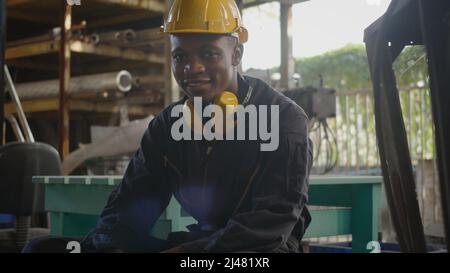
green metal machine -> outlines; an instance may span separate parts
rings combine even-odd
[[[352,234],[352,252],[368,252],[366,247],[369,242],[378,240],[378,211],[381,191],[382,177],[376,176],[310,176],[309,205],[326,206],[334,207],[311,211],[312,217],[312,222],[306,233],[304,238]],[[45,209],[50,212],[51,224],[51,234],[55,235],[81,237],[94,227],[111,191],[122,181],[121,176],[39,176],[33,178],[34,183],[45,183]],[[165,239],[170,232],[186,230],[187,225],[197,222],[184,211],[173,197],[169,205],[150,232],[153,236]]]

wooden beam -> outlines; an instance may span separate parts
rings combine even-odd
[[[47,41],[29,44],[6,48],[6,52],[5,53],[7,61],[18,58],[27,57],[52,53],[59,52],[59,40],[53,40],[51,41]]]
[[[132,8],[140,9],[144,9],[149,11],[163,13],[165,12],[165,5],[159,1],[155,0],[126,0],[128,1],[120,0],[97,0],[97,2],[108,4],[113,4],[131,7]]]
[[[96,46],[85,42],[77,41],[72,41],[71,46],[71,51],[81,53],[86,53],[105,56],[125,59],[139,61],[145,61],[151,63],[155,63],[164,64],[165,60],[164,56],[157,54],[151,53],[147,53],[143,51],[135,49],[126,49],[115,46],[107,45],[100,45]]]
[[[100,62],[95,62],[97,63],[91,62],[83,63],[78,66],[73,66],[72,68],[73,75],[92,74],[100,73],[104,72],[126,70],[133,71],[131,70],[149,69],[149,63],[145,62],[141,62],[133,61],[134,62],[112,59],[112,60],[108,60]]]
[[[125,62],[119,59],[113,59],[100,62],[101,63],[90,61],[92,62],[81,63],[81,65],[72,65],[72,75],[86,75],[100,73],[106,71],[135,70],[148,69],[150,65],[146,62],[136,62],[138,61]],[[17,59],[9,60],[7,64],[11,67],[23,68],[28,69],[46,71],[58,71],[58,67],[57,62],[53,63],[41,61],[36,61],[23,58]],[[161,66],[159,63],[156,67]]]
[[[100,113],[120,113],[120,106],[116,103],[106,103],[108,102],[95,103],[84,101],[72,101],[71,104],[71,110],[74,111],[97,112]],[[151,114],[158,113],[163,109],[158,106],[154,106],[146,107],[140,106],[130,105],[128,109],[129,114],[146,116]]]
[[[164,55],[152,53],[147,53],[141,50],[135,49],[124,49],[116,46],[106,45],[100,45],[96,46],[87,42],[77,41],[70,41],[70,48],[72,52],[98,55],[110,57],[119,58],[137,61],[142,61],[150,63],[164,64],[165,60]],[[12,47],[6,49],[6,60],[10,60],[18,58],[34,56],[58,52],[60,47],[59,40],[53,40],[51,41],[46,41]]]
[[[58,99],[42,99],[44,100],[22,101],[21,102],[24,112],[29,113],[38,112],[53,111],[57,111],[59,107],[59,103]],[[17,112],[13,103],[6,103],[5,106],[5,113],[13,114]]]
[[[97,113],[120,113],[120,106],[117,105],[117,103],[107,102],[94,102],[79,100],[69,100],[69,103],[68,103],[70,111],[94,112]],[[25,101],[21,101],[25,113],[51,112],[58,111],[59,107],[59,101],[56,97],[55,99],[45,99]],[[129,114],[134,115],[141,115],[145,116],[151,114],[159,113],[163,108],[159,106],[140,106],[130,105],[129,108]],[[16,109],[12,103],[5,103],[5,113],[12,114],[16,113]]]
[[[107,4],[112,4],[124,6],[137,9],[143,9],[154,12],[158,12],[162,13],[165,12],[165,5],[159,1],[155,0],[125,0],[127,1],[121,0],[96,0],[96,2]],[[8,8],[17,6],[25,4],[34,1],[39,1],[37,0],[7,0],[7,6]],[[43,0],[38,0],[41,1]],[[47,1],[49,0],[44,0]],[[88,0],[91,1],[93,0]]]
[[[34,0],[7,0],[6,2],[7,8],[8,8],[20,5],[25,4]]]
[[[30,37],[13,40],[11,40],[7,42],[7,46],[10,48],[21,46],[29,44],[34,44],[42,42],[46,42],[51,41],[55,39],[59,39],[59,35],[56,35],[52,33],[48,32],[48,33],[41,35],[34,36]]]
[[[129,22],[141,20],[149,17],[150,16],[147,10],[146,12],[130,13],[126,14],[109,18],[102,18],[98,20],[92,21],[87,22],[87,27],[90,28],[98,28]]]
[[[65,2],[67,1],[62,1],[60,10],[61,14],[60,22],[61,36],[59,50],[59,88],[59,103],[58,114],[59,118],[58,123],[59,151],[62,160],[64,160],[69,153],[70,145],[69,141],[70,137],[69,128],[69,124],[70,120],[69,115],[69,88],[71,72],[70,68],[71,64],[71,50],[70,35],[72,24],[72,7]]]

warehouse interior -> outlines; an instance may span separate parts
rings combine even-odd
[[[172,73],[170,38],[160,31],[173,0],[85,0],[77,1],[45,0],[6,0],[0,2],[0,141],[0,252],[20,252],[31,239],[49,235],[82,237],[94,227],[110,192],[118,185],[149,124],[165,107],[182,98],[183,94]],[[261,78],[302,107],[309,117],[310,136],[314,144],[314,156],[309,193],[312,221],[302,241],[303,251],[312,253],[391,252],[448,252],[450,231],[450,113],[445,107],[450,104],[450,59],[450,5],[449,1],[391,0],[385,13],[364,30],[364,58],[370,78],[365,80],[369,87],[349,90],[328,84],[326,71],[320,71],[315,84],[305,84],[294,57],[293,30],[298,27],[293,22],[293,7],[317,0],[235,0],[245,22],[245,11],[276,2],[281,36],[269,38],[279,40],[281,51],[269,53],[280,55],[280,65],[274,70],[239,69],[241,73]],[[173,199],[151,231],[157,238],[166,238],[170,232],[186,230],[195,220]],[[400,86],[406,74],[418,64],[426,67],[425,86],[416,86],[417,79]],[[424,50],[421,56],[408,58],[408,66],[399,77],[394,61],[406,55],[407,47],[420,47]]]

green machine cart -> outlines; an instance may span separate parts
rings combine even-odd
[[[334,208],[325,208],[311,211],[313,221],[305,234],[305,238],[352,234],[352,252],[368,252],[366,247],[369,242],[378,240],[378,215],[382,178],[378,176],[310,176],[309,205],[329,206]],[[52,235],[82,237],[95,226],[101,211],[105,205],[111,191],[120,183],[122,178],[118,176],[38,176],[33,178],[33,182],[45,184],[45,208],[50,214]],[[169,232],[186,230],[187,225],[197,222],[185,212],[173,197],[167,208],[150,232],[158,238],[166,238]]]

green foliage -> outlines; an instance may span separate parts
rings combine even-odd
[[[320,75],[322,75],[323,81],[325,87],[334,88],[338,91],[359,90],[371,90],[370,74],[368,64],[367,54],[364,45],[356,45],[350,44],[342,48],[327,52],[321,55],[296,60],[295,64],[296,72],[301,75],[304,87],[309,85],[318,86],[320,82]],[[415,86],[418,82],[422,80],[426,82],[427,72],[425,57],[425,49],[421,46],[406,47],[394,63],[394,68],[399,86],[404,87]]]
[[[350,166],[375,166],[379,165],[375,132],[374,111],[373,106],[372,87],[366,51],[364,45],[348,45],[343,48],[325,53],[321,55],[296,60],[296,73],[300,73],[304,87],[310,85],[319,86],[319,75],[322,75],[324,86],[330,88],[335,88],[338,92],[349,91],[368,90],[369,92],[363,94],[341,95],[337,97],[337,118],[329,121],[333,131],[337,134],[337,139],[339,155],[337,172]],[[426,59],[426,52],[424,46],[407,46],[393,63],[393,67],[399,89],[409,91],[399,93],[405,127],[407,133],[411,156],[414,165],[420,159],[431,159],[435,157],[434,133],[432,123],[430,92],[428,88],[428,75]],[[324,152],[319,152],[319,166],[323,161]],[[318,143],[318,139],[313,140]]]
[[[407,46],[402,52],[395,61],[393,67],[395,73],[398,86],[407,87],[412,87],[417,86],[418,82],[423,81],[427,87],[428,72],[427,67],[425,46]]]
[[[339,91],[344,90],[350,90],[367,89],[370,85],[370,77],[366,52],[364,46],[360,45],[349,45],[343,48],[325,53],[321,55],[297,60],[295,65],[297,74],[298,72],[301,76],[303,81],[303,85],[308,86],[308,85],[319,86],[319,75],[322,75],[323,81],[325,87],[334,88]]]

